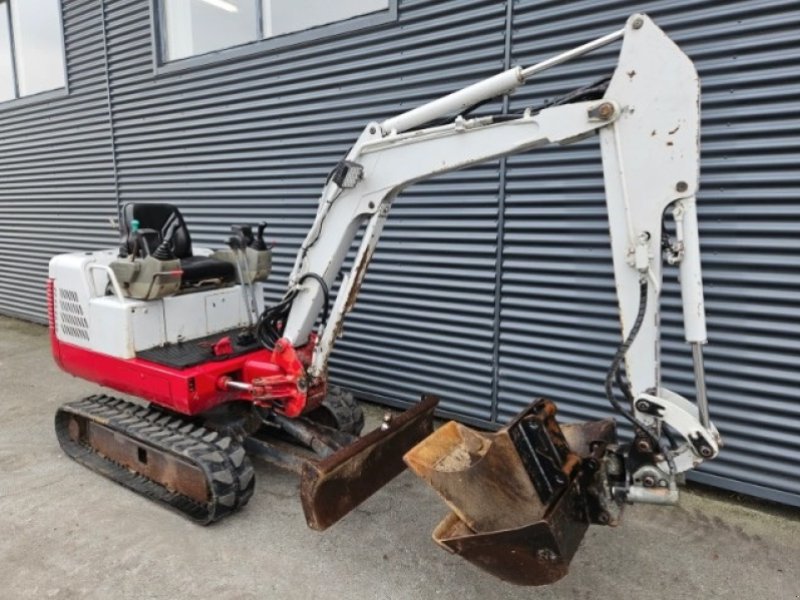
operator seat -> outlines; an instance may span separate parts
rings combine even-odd
[[[191,236],[178,207],[165,203],[127,203],[122,208],[122,216],[120,227],[123,243],[130,255],[134,250],[134,241],[130,235],[132,221],[137,220],[149,252],[154,251],[164,239],[169,239],[172,252],[175,258],[179,259],[183,274],[181,280],[182,286],[190,286],[211,280],[219,280],[225,284],[237,281],[235,266],[231,263],[210,257],[192,255]]]

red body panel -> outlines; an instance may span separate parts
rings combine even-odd
[[[74,375],[120,391],[137,396],[183,414],[194,415],[207,410],[223,402],[239,399],[251,399],[248,393],[219,389],[218,380],[225,375],[240,381],[243,368],[248,359],[258,358],[260,363],[266,370],[270,353],[265,349],[231,359],[210,362],[180,370],[139,359],[120,359],[61,342],[54,338],[54,353],[61,368]],[[272,364],[273,375],[280,375],[278,367]]]
[[[243,400],[274,408],[289,417],[296,417],[319,406],[327,392],[325,382],[315,382],[309,386],[305,385],[305,366],[309,363],[316,340],[314,336],[304,347],[296,349],[286,340],[279,340],[274,350],[261,349],[228,359],[213,360],[183,369],[178,369],[137,358],[128,359],[118,358],[60,341],[57,336],[53,306],[53,282],[50,280],[47,291],[52,353],[57,364],[66,372],[116,390],[136,396],[185,415],[196,415],[222,403],[234,400]],[[229,381],[249,384],[250,390],[227,389],[225,384]]]

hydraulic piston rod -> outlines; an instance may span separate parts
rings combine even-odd
[[[611,43],[622,38],[625,32],[625,27],[618,30],[550,58],[529,67],[522,69],[522,76],[524,81],[533,75],[552,67],[563,63],[588,53]]]
[[[462,89],[386,120],[381,123],[381,129],[387,134],[391,132],[401,133],[445,116],[461,112],[486,100],[511,93],[526,82],[528,78],[535,74],[583,55],[613,42],[623,37],[625,29],[623,28],[526,68],[515,67]]]
[[[710,428],[710,417],[707,392],[705,377],[705,371],[701,342],[692,342],[693,363],[695,380],[695,389],[698,412],[700,423],[706,428]]]

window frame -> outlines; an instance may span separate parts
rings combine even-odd
[[[57,0],[58,6],[58,17],[61,36],[61,47],[63,62],[64,86],[23,96],[19,95],[18,67],[16,62],[17,52],[15,42],[16,38],[11,17],[11,2],[25,0],[0,0],[0,6],[6,5],[9,17],[9,27],[11,43],[11,54],[14,76],[14,82],[15,98],[0,101],[0,110],[34,104],[68,96],[70,92],[69,85],[69,77],[66,52],[66,33],[64,25],[63,0]]]
[[[151,19],[153,70],[155,75],[166,74],[200,68],[211,65],[265,53],[272,50],[304,45],[317,40],[334,38],[360,30],[372,28],[398,21],[398,0],[388,0],[389,5],[387,9],[301,30],[267,38],[263,38],[263,27],[262,0],[257,0],[258,40],[202,54],[166,61],[166,21],[163,12],[164,0],[150,0],[150,13]]]

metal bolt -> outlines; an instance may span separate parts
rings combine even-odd
[[[712,456],[713,452],[711,448],[707,446],[701,446],[700,449],[700,453],[703,457],[708,458]]]
[[[610,517],[608,513],[604,512],[598,514],[597,519],[599,523],[605,525],[609,523],[610,521]]]
[[[638,18],[635,18],[632,24],[633,29],[640,29],[643,25],[643,19],[640,17],[636,17]]]
[[[392,414],[390,413],[385,413],[383,417],[383,421],[380,427],[381,431],[385,431],[389,429],[392,419]]]
[[[636,447],[639,451],[644,453],[648,453],[652,451],[652,445],[649,440],[643,438],[636,440]]]
[[[373,125],[369,130],[370,134],[374,134],[376,133],[376,129]]]
[[[647,411],[650,407],[649,402],[648,402],[644,400],[639,400],[636,404],[636,408],[640,411]]]
[[[677,191],[682,193],[687,191],[688,190],[688,186],[687,182],[683,181],[679,181],[676,185],[676,189]]]
[[[558,555],[552,550],[548,548],[542,548],[537,551],[537,556],[539,560],[552,562],[558,559]]]
[[[597,113],[598,117],[604,120],[610,119],[614,114],[614,106],[610,102],[606,102],[597,107]]]
[[[656,479],[651,475],[647,475],[644,477],[642,482],[644,486],[649,488],[654,487],[656,483]]]
[[[369,202],[368,205],[369,209],[374,209],[375,205],[374,202]]]
[[[667,480],[663,479],[662,479],[658,481],[660,487],[667,487],[668,485],[668,484]]]

